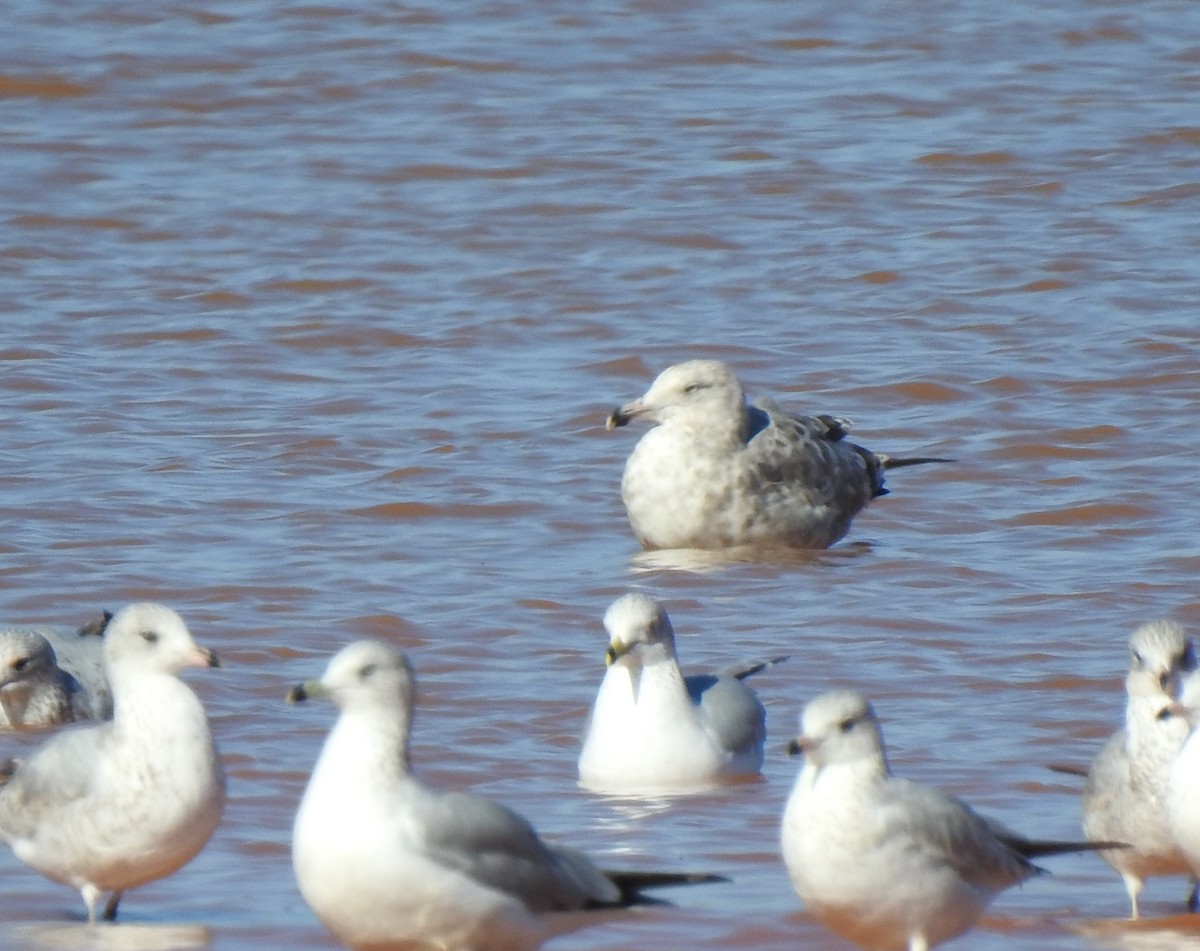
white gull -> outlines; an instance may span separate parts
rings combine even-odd
[[[623,794],[687,792],[706,788],[723,779],[756,776],[761,769],[766,728],[764,707],[743,679],[775,661],[753,664],[726,673],[682,675],[677,658],[673,628],[665,610],[657,600],[640,593],[630,593],[612,602],[603,619],[611,639],[606,656],[609,665],[598,692],[585,733],[578,765],[581,783],[594,791]]]
[[[596,910],[639,903],[641,887],[708,880],[714,877],[661,873],[610,873],[601,871],[584,854],[545,843],[522,816],[488,799],[468,793],[434,789],[412,774],[409,759],[409,737],[414,698],[413,671],[404,655],[379,641],[358,641],[342,649],[331,660],[322,678],[293,688],[290,701],[328,695],[341,713],[321,752],[295,818],[292,861],[300,891],[316,915],[340,942],[354,949],[403,948],[471,949],[475,951],[527,951],[550,937],[593,921]]]
[[[805,762],[787,802],[782,825],[782,852],[794,885],[807,910],[827,928],[871,951],[923,951],[971,929],[996,894],[1038,873],[1032,857],[1097,847],[1083,843],[1031,841],[1012,833],[940,790],[893,776],[887,764],[881,729],[872,707],[860,693],[841,689],[818,696],[802,711],[801,734],[792,744],[792,752],[804,754]]]
[[[1125,726],[1108,739],[1092,762],[1083,793],[1083,827],[1086,838],[1125,842],[1129,847],[1100,854],[1122,877],[1131,903],[1131,919],[1139,918],[1139,897],[1147,877],[1190,873],[1189,867],[1173,836],[1167,818],[1165,798],[1171,768],[1189,733],[1187,720],[1173,713],[1182,675],[1197,668],[1192,643],[1181,626],[1170,620],[1156,620],[1136,628],[1129,641],[1130,665],[1126,679],[1127,700]]]
[[[170,874],[192,859],[208,841],[221,815],[225,797],[224,776],[202,706],[190,689],[176,676],[184,666],[216,666],[215,654],[197,647],[179,615],[160,604],[137,603],[116,613],[104,636],[104,652],[114,697],[113,720],[99,724],[68,727],[45,743],[27,760],[6,762],[0,794],[0,838],[9,844],[17,858],[48,878],[81,890],[91,922],[96,920],[98,899],[109,893],[103,917],[112,919],[123,891]]]
[[[1200,876],[1200,769],[1200,695],[1200,672],[1192,672],[1184,681],[1178,703],[1174,707],[1175,713],[1187,720],[1191,731],[1170,769],[1165,799],[1169,829],[1176,845],[1189,865],[1194,879]]]

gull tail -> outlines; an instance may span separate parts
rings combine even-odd
[[[743,680],[785,661],[789,659],[791,655],[782,655],[762,661],[749,663],[745,666],[737,667],[727,672],[738,680]]]
[[[1076,776],[1085,778],[1089,775],[1090,771],[1089,767],[1077,764],[1061,763],[1053,763],[1046,765],[1049,770],[1060,774]]]
[[[893,457],[887,454],[875,453],[882,468],[888,470],[919,465],[932,464],[953,463],[954,459],[938,457]]]
[[[1003,834],[998,836],[1011,850],[1028,859],[1058,854],[1131,848],[1128,843],[1109,841],[1082,842],[1078,841],[1044,840],[1030,840],[1014,834]]]
[[[872,484],[872,497],[876,498],[889,494],[889,490],[885,487],[883,473],[888,470],[912,466],[939,463],[949,463],[957,460],[939,457],[894,457],[884,453],[876,453],[862,447],[854,446],[867,465]]]
[[[620,904],[624,906],[654,904],[665,904],[660,900],[644,894],[647,889],[685,885],[728,882],[729,878],[719,875],[704,873],[655,872],[650,871],[604,871],[605,875],[620,891]]]

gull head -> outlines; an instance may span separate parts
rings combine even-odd
[[[606,664],[611,665],[624,660],[628,664],[641,666],[647,661],[675,657],[674,633],[667,613],[658,600],[634,591],[615,600],[606,611],[603,622],[610,638],[606,654]]]
[[[310,681],[293,687],[286,697],[289,702],[301,702],[311,698],[328,697],[341,709],[364,709],[374,707],[403,710],[412,707],[414,692],[414,678],[411,666],[404,654],[382,641],[362,640],[346,646],[331,658],[325,672],[319,680]]]
[[[801,734],[789,743],[788,751],[793,755],[803,754],[810,763],[819,768],[866,759],[882,759],[884,755],[883,739],[879,723],[871,705],[861,693],[848,690],[834,690],[818,696],[805,707],[800,720]]]
[[[1160,619],[1145,623],[1133,632],[1129,642],[1130,664],[1125,686],[1130,697],[1163,695],[1174,697],[1179,691],[1183,678],[1198,667],[1192,643],[1182,626],[1172,620]]]
[[[741,431],[745,414],[744,391],[736,376],[724,363],[710,360],[694,360],[671,366],[662,372],[643,396],[614,410],[606,420],[606,428],[610,430],[640,419],[665,424],[675,422],[703,428],[733,426]]]
[[[57,659],[52,647],[47,639],[34,631],[18,630],[0,630],[0,690],[15,684],[34,682],[46,676],[57,668]]]
[[[104,657],[110,671],[139,670],[176,674],[185,667],[218,667],[219,663],[215,653],[196,644],[181,617],[173,610],[161,604],[143,602],[129,605],[115,614],[104,632]]]

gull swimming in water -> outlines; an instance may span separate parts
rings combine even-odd
[[[181,618],[173,610],[158,604],[137,602],[114,615],[104,636],[104,653],[114,697],[112,721],[67,728],[47,741],[27,760],[5,763],[0,791],[0,838],[9,844],[17,858],[50,879],[79,889],[87,906],[89,922],[95,922],[99,897],[108,892],[103,918],[113,920],[123,891],[172,873],[194,857],[208,841],[221,815],[226,793],[223,772],[201,703],[177,675],[186,666],[217,666],[215,654],[196,645]]]
[[[1197,668],[1192,643],[1181,626],[1170,620],[1156,620],[1140,626],[1129,639],[1130,665],[1126,679],[1127,700],[1125,726],[1110,737],[1094,759],[1083,791],[1083,827],[1086,838],[1128,842],[1129,848],[1099,853],[1122,877],[1131,903],[1131,919],[1139,918],[1139,897],[1147,877],[1190,873],[1189,866],[1170,829],[1165,802],[1170,771],[1189,734],[1188,720],[1176,714],[1176,698],[1183,675]],[[1195,906],[1195,888],[1187,904]]]
[[[706,788],[723,779],[757,775],[761,769],[766,728],[764,707],[743,679],[778,660],[751,665],[731,673],[683,675],[678,664],[673,628],[665,610],[657,600],[637,592],[616,599],[603,617],[610,641],[606,656],[609,665],[596,697],[579,757],[579,772],[582,785],[599,792],[619,793],[692,791]]]
[[[101,635],[112,615],[105,611],[102,621],[90,623],[75,631],[45,626],[20,626],[0,627],[0,730],[41,729],[79,720],[104,719],[111,715],[112,699],[103,665],[103,640]]]
[[[782,851],[792,881],[807,910],[828,929],[871,951],[924,951],[971,929],[996,894],[1038,873],[1033,857],[1099,847],[1083,843],[1032,841],[1014,834],[936,788],[893,776],[888,767],[880,725],[867,699],[856,691],[836,690],[817,697],[803,710],[800,736],[791,743],[791,752],[804,754],[805,762],[788,800],[782,823]]]
[[[824,549],[846,535],[853,518],[874,498],[886,494],[884,472],[892,468],[947,460],[923,457],[900,459],[872,452],[846,439],[850,424],[832,416],[790,416],[764,400],[748,407],[741,384],[727,365],[714,360],[694,360],[666,368],[643,396],[612,411],[605,424],[609,430],[643,419],[657,424],[638,441],[626,464],[621,484],[621,495],[635,535],[646,549],[713,549],[748,545]]]
[[[713,876],[603,872],[581,853],[545,843],[522,816],[491,800],[470,793],[436,790],[413,775],[409,763],[409,735],[414,702],[414,678],[406,656],[380,641],[358,641],[335,654],[321,679],[293,688],[289,701],[328,695],[340,709],[340,716],[324,745],[300,805],[294,826],[293,865],[300,891],[314,913],[339,941],[354,949],[427,948],[516,951],[535,948],[550,936],[583,926],[600,909],[645,903],[640,888],[719,879]]]

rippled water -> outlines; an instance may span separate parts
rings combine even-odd
[[[1125,639],[1141,620],[1168,614],[1198,628],[1195,462],[1200,292],[1200,7],[1162,2],[875,3],[673,2],[382,4],[15,2],[7,4],[0,78],[0,612],[7,621],[71,623],[139,597],[171,603],[226,667],[189,677],[209,708],[231,777],[227,817],[207,851],[177,875],[129,894],[122,913],[151,947],[332,947],[298,895],[288,861],[291,817],[333,711],[282,704],[287,685],[320,672],[331,651],[357,636],[384,636],[409,648],[423,684],[415,756],[428,777],[499,797],[610,864],[719,870],[733,883],[675,894],[678,905],[559,939],[555,948],[844,948],[802,913],[777,854],[777,824],[796,765],[782,753],[802,703],[830,685],[859,685],[877,700],[898,772],[939,783],[1032,835],[1077,834],[1079,782],[1048,771],[1048,762],[1085,763],[1120,718]],[[695,355],[730,360],[753,392],[856,420],[856,436],[875,449],[954,456],[956,466],[903,471],[836,549],[793,564],[736,564],[693,570],[638,556],[616,490],[635,433],[602,431],[605,412],[641,392],[662,366]],[[699,667],[788,652],[792,660],[756,678],[773,735],[764,783],[662,804],[601,799],[574,785],[578,733],[603,667],[603,608],[633,586],[667,601],[685,660]],[[1002,897],[970,948],[1200,947],[1200,939],[1121,929],[1125,890],[1098,858],[1048,860],[1054,872]],[[18,948],[81,916],[79,897],[26,871],[5,850],[0,866],[0,946]],[[1178,911],[1184,883],[1153,882],[1143,909],[1156,919]]]

